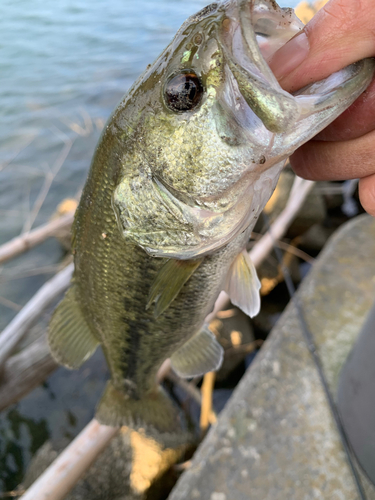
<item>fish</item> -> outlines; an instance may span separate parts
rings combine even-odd
[[[374,62],[370,59],[359,61],[319,82],[315,82],[292,95],[281,88],[267,63],[275,52],[304,27],[291,9],[280,8],[274,0],[229,0],[210,4],[186,20],[168,46],[137,80],[109,118],[98,143],[72,228],[72,247],[75,269],[70,288],[52,316],[47,334],[51,351],[58,363],[72,369],[78,368],[101,346],[112,375],[97,408],[96,418],[103,424],[145,429],[146,433],[165,436],[180,432],[183,423],[176,406],[156,382],[157,372],[164,361],[170,357],[172,367],[180,377],[193,377],[220,368],[224,351],[205,322],[221,290],[226,290],[233,302],[250,316],[257,314],[260,306],[259,279],[246,250],[255,223],[276,185],[280,173],[289,155],[330,123],[362,93],[370,82],[374,71]]]

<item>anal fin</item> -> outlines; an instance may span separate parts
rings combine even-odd
[[[181,377],[188,378],[202,375],[210,371],[217,370],[221,365],[223,357],[223,349],[216,339],[214,335],[209,329],[207,325],[204,325],[201,330],[197,333],[176,351],[171,357],[171,365],[175,372]]]
[[[260,309],[260,294],[259,292],[261,285],[256,272],[254,265],[245,249],[238,256],[232,265],[229,271],[226,283],[225,290],[228,294],[233,304],[237,306],[250,317],[252,317],[258,314]]]
[[[48,333],[48,340],[51,352],[58,363],[72,369],[80,367],[95,351],[99,343],[90,330],[77,302],[75,295],[75,285],[72,285],[53,313],[49,326]]]
[[[155,279],[151,287],[146,308],[146,311],[154,301],[155,303],[154,314],[155,318],[159,317],[169,306],[177,296],[183,286],[199,266],[203,260],[203,258],[195,260],[183,260],[169,259],[160,270]]]

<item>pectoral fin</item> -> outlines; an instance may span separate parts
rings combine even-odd
[[[233,304],[237,306],[249,316],[252,317],[258,314],[260,307],[260,296],[259,291],[261,286],[254,265],[245,249],[244,251],[240,253],[232,265],[229,272],[226,284],[225,290],[228,294]]]
[[[188,378],[202,375],[207,372],[217,370],[221,365],[223,357],[223,349],[207,326],[205,324],[202,329],[174,353],[171,357],[171,365],[175,372],[181,377]]]
[[[95,351],[99,343],[90,330],[77,302],[75,295],[75,284],[67,292],[64,298],[57,307],[50,321],[48,332],[48,340],[51,352],[57,362],[71,369],[75,369],[81,366]]]
[[[183,286],[199,266],[203,260],[203,258],[195,260],[181,260],[169,259],[159,272],[154,281],[151,287],[146,308],[147,310],[154,301],[155,303],[154,316],[156,318],[162,314],[169,306],[177,296]]]

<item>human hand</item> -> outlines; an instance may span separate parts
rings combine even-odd
[[[314,17],[302,31],[276,53],[271,60],[270,65],[280,84],[286,91],[292,92],[314,81],[320,80],[350,64],[364,58],[375,56],[375,0],[330,0]],[[316,180],[339,180],[359,178],[359,193],[361,204],[368,213],[375,216],[375,78],[369,87],[355,102],[351,107],[312,140],[301,147],[290,158],[291,164],[296,173],[304,178]]]

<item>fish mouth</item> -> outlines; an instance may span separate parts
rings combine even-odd
[[[299,118],[301,113],[300,107],[292,95],[288,93],[281,88],[267,63],[265,56],[269,60],[276,51],[303,28],[303,24],[295,15],[292,9],[282,9],[272,0],[239,0],[228,5],[219,38],[226,63],[235,79],[240,93],[253,113],[260,119],[267,130],[273,133],[281,133],[290,130]]]
[[[253,114],[257,116],[268,131],[275,134],[287,134],[302,121],[309,116],[334,107],[340,99],[347,103],[352,95],[361,93],[371,80],[374,68],[373,60],[366,59],[353,64],[329,77],[304,88],[294,94],[290,94],[282,89],[267,63],[278,49],[304,28],[304,24],[297,18],[292,9],[281,9],[274,0],[235,0],[227,5],[219,37],[226,63],[238,86],[238,90]],[[317,133],[314,126],[311,137]]]
[[[267,63],[269,62],[275,52],[285,44],[294,36],[303,29],[304,25],[297,17],[292,9],[279,7],[274,0],[237,0],[229,4],[226,13],[226,17],[223,21],[220,36],[227,57],[245,69],[254,77],[265,80],[270,84],[279,88],[277,81]]]

